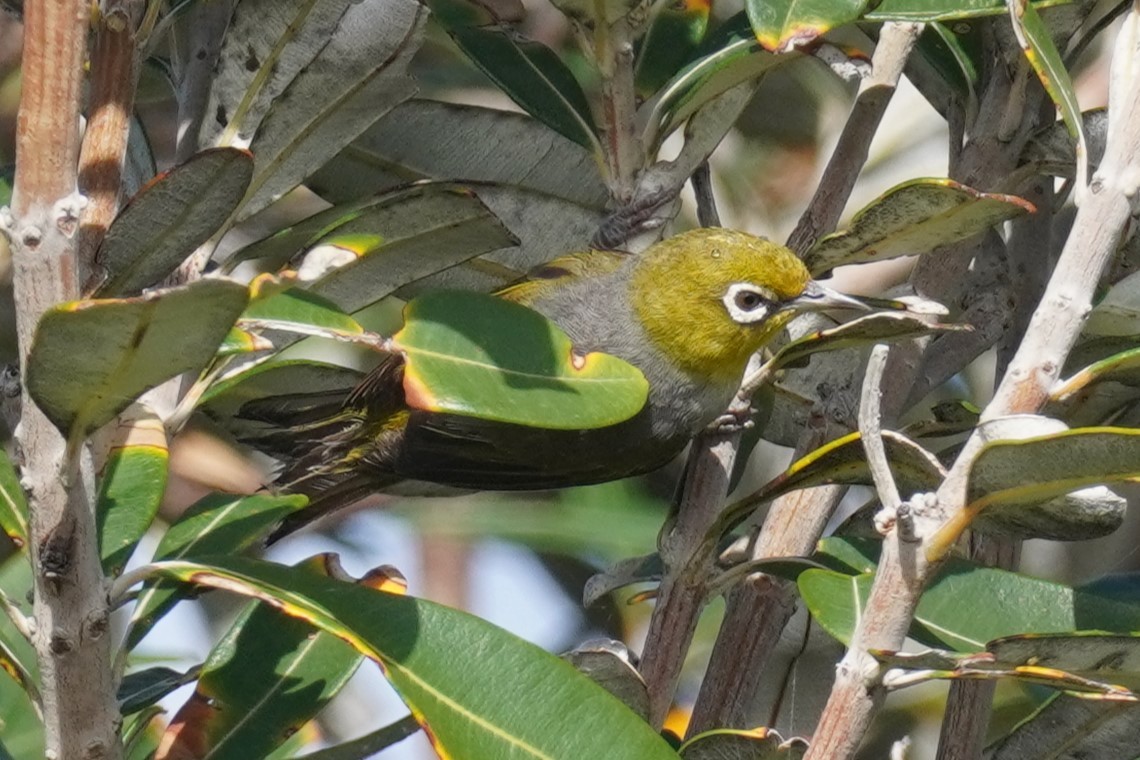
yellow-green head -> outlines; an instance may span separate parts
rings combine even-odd
[[[657,243],[642,254],[630,281],[633,310],[649,338],[670,360],[689,373],[714,380],[739,379],[751,354],[775,337],[797,311],[843,306],[860,307],[859,303],[817,285],[797,256],[788,248],[746,233],[720,228],[704,228],[682,233]]]

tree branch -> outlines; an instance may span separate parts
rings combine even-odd
[[[30,532],[34,582],[35,645],[41,670],[47,756],[61,760],[91,760],[119,757],[121,750],[117,732],[119,717],[112,678],[107,599],[99,560],[89,488],[69,458],[65,440],[25,393],[17,443],[30,509]],[[14,282],[21,361],[23,367],[40,314],[58,302],[77,298],[79,291],[76,239],[83,200],[76,190],[80,103],[88,21],[88,3],[83,0],[29,3],[26,9],[22,93],[17,125],[17,158],[11,217],[5,220],[13,251]]]

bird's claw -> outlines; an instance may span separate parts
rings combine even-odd
[[[750,408],[742,411],[727,411],[715,419],[710,423],[709,428],[713,432],[721,434],[736,434],[755,427],[755,421],[751,418],[756,410]]]

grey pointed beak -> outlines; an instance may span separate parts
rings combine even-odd
[[[787,302],[786,306],[797,311],[821,311],[831,309],[851,309],[863,311],[871,311],[871,307],[857,299],[826,287],[812,279],[807,285],[800,296]]]

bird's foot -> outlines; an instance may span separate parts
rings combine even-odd
[[[736,434],[755,427],[755,422],[752,417],[756,410],[752,408],[742,410],[729,410],[717,417],[707,428],[712,432],[724,435]]]

